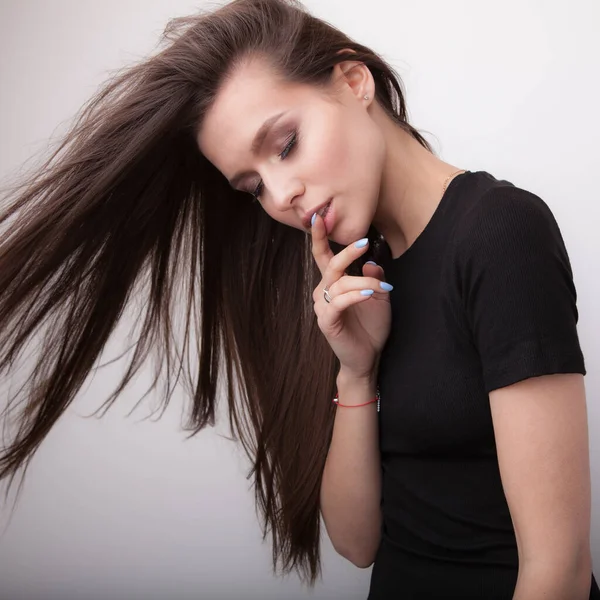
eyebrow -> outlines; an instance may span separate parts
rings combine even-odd
[[[251,153],[255,156],[259,153],[271,129],[288,111],[283,111],[265,120],[257,132],[251,146]],[[238,185],[239,181],[250,173],[246,171],[235,174],[229,181],[230,185],[235,189]]]

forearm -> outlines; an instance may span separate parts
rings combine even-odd
[[[323,475],[321,489],[321,510],[329,536],[336,551],[358,566],[366,567],[372,562],[380,541],[381,515],[380,505],[381,495],[381,471],[378,441],[378,427],[376,403],[354,408],[339,407],[336,412],[333,434]],[[338,378],[338,391],[341,403],[349,405],[361,404],[373,398],[376,392],[375,381],[354,380],[341,374]]]
[[[591,563],[570,568],[564,562],[555,564],[526,564],[519,568],[518,578],[513,600],[589,600],[592,572]]]

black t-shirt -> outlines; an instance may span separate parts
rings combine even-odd
[[[460,598],[464,600],[512,600],[518,572],[518,558],[515,534],[500,477],[488,392],[530,377],[556,373],[586,373],[578,339],[576,295],[570,263],[560,230],[548,206],[539,197],[483,172],[466,172],[453,179],[427,227],[405,253],[385,266],[387,280],[395,286],[391,294],[392,329],[380,362],[379,380],[381,403],[379,418],[383,487],[382,491],[383,537],[372,573],[369,600]]]

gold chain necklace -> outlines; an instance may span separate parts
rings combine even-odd
[[[445,181],[443,188],[443,193],[445,193],[449,184],[453,177],[454,177],[459,174],[466,172],[466,170],[459,170],[449,175]]]

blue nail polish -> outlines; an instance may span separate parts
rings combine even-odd
[[[361,295],[366,296],[371,296],[373,293],[374,295],[374,290],[361,290]]]
[[[355,243],[355,247],[358,248],[363,248],[368,244],[368,240],[367,238],[363,238]]]
[[[381,281],[380,286],[383,290],[387,292],[391,292],[393,290],[393,286],[386,282],[382,282]]]
[[[317,213],[314,213],[311,219],[311,227],[314,226],[315,221],[317,216]]]
[[[377,266],[377,263],[373,261],[368,261],[364,264],[370,264],[376,266]]]

